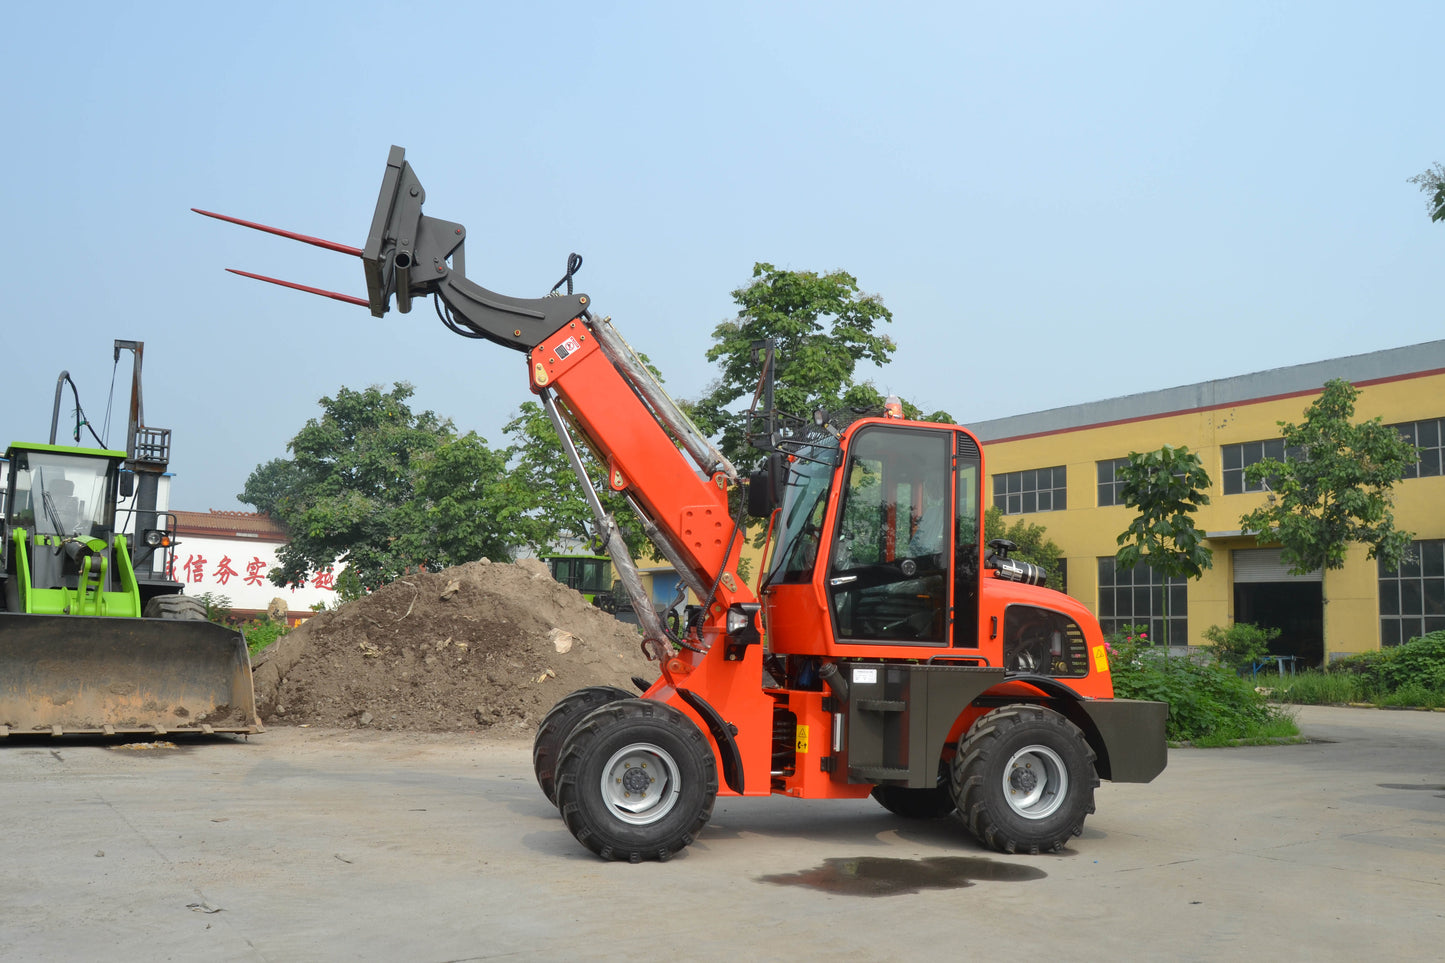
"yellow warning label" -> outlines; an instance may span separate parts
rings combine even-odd
[[[1094,663],[1094,671],[1097,673],[1105,673],[1109,672],[1109,667],[1107,655],[1107,648],[1103,645],[1092,646],[1092,652]]]
[[[795,751],[799,753],[807,753],[809,744],[809,726],[800,724],[796,727],[795,744]]]

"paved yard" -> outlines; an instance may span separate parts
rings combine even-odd
[[[712,823],[696,845],[669,863],[632,866],[600,862],[573,840],[531,777],[530,740],[279,729],[251,738],[151,749],[15,739],[0,743],[0,795],[8,818],[0,887],[0,957],[6,960],[439,961],[506,959],[748,960],[1007,959],[1436,959],[1445,940],[1445,713],[1308,708],[1299,714],[1309,745],[1221,750],[1171,750],[1168,770],[1151,786],[1103,784],[1084,835],[1061,857],[1003,857],[981,848],[949,821],[909,824],[868,801],[720,800]]]

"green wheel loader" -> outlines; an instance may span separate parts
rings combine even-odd
[[[117,526],[117,501],[133,496],[136,473],[121,468],[136,458],[124,451],[14,442],[8,449],[0,551],[3,609],[0,613],[0,737],[25,734],[244,733],[259,732],[246,642],[238,630],[207,622],[203,603],[182,595],[163,562],[170,549],[170,532],[155,527],[156,511],[138,512],[136,545]]]

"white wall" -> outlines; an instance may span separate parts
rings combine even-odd
[[[291,612],[307,611],[314,603],[333,604],[336,598],[333,573],[316,574],[302,586],[277,587],[265,576],[278,565],[276,554],[279,544],[274,542],[234,537],[225,538],[196,535],[178,537],[175,549],[173,578],[186,584],[185,594],[194,596],[207,592],[230,599],[230,608],[242,610],[265,610],[273,598],[283,598]]]

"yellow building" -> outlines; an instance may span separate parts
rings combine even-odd
[[[1445,344],[1445,340],[970,424],[983,442],[991,503],[1043,526],[1064,552],[1063,588],[1097,613],[1107,633],[1128,624],[1149,625],[1154,640],[1201,646],[1206,628],[1244,621],[1282,629],[1271,651],[1296,658],[1301,666],[1398,643],[1445,626],[1445,477],[1442,473],[1442,445],[1445,441]],[[1379,417],[1415,441],[1422,455],[1414,473],[1394,486],[1396,526],[1415,534],[1414,559],[1385,572],[1355,544],[1343,569],[1292,577],[1280,562],[1278,548],[1262,547],[1240,528],[1240,518],[1267,497],[1247,484],[1243,468],[1263,458],[1284,455],[1278,422],[1298,423],[1327,380],[1343,377],[1361,389],[1355,420]],[[1119,504],[1114,472],[1130,453],[1152,451],[1166,444],[1187,447],[1200,456],[1211,479],[1210,502],[1196,517],[1213,553],[1213,567],[1196,581],[1165,584],[1141,565],[1132,574],[1115,570],[1116,537],[1125,530],[1134,514]]]

